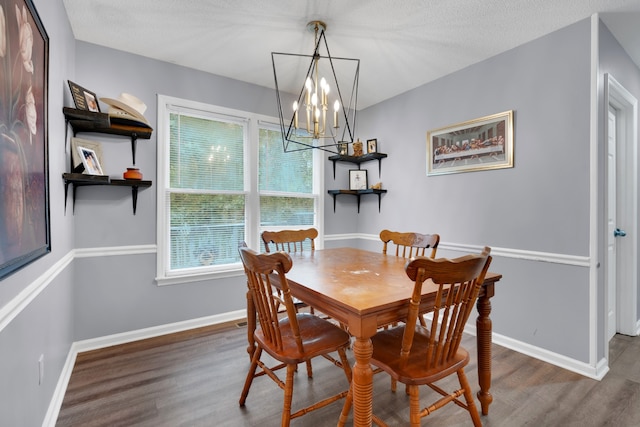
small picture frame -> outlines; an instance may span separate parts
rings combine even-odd
[[[367,170],[362,170],[356,169],[358,170],[349,170],[349,190],[367,190],[368,186]]]
[[[102,168],[104,168],[105,162],[104,164],[102,146],[100,142],[73,137],[71,138],[72,168],[73,172],[82,173],[85,169],[82,159],[79,152],[78,147],[82,147],[87,148],[93,150],[96,154],[98,161]]]
[[[339,143],[338,145],[338,149],[339,155],[343,156],[347,156],[348,154],[348,143]]]
[[[367,153],[376,153],[377,151],[377,139],[371,139],[367,140]]]
[[[96,153],[95,151],[89,148],[81,146],[77,146],[78,153],[79,153],[83,163],[85,170],[84,169],[85,174],[94,175],[104,175]]]
[[[69,80],[68,81],[69,86],[74,101],[75,107],[80,110],[85,110],[93,112],[100,112],[99,103],[96,94]]]

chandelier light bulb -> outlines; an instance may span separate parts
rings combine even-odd
[[[298,102],[296,101],[293,102],[294,118],[294,128],[297,129],[298,127]]]

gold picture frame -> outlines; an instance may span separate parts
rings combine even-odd
[[[427,133],[427,176],[456,173],[497,169],[513,167],[513,110],[503,112],[432,130]]]

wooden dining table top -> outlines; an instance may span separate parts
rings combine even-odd
[[[376,324],[380,325],[393,321],[402,316],[398,311],[406,310],[406,302],[411,296],[414,284],[406,275],[405,266],[409,260],[400,257],[354,248],[345,247],[294,253],[289,254],[293,261],[293,266],[287,275],[292,294],[306,303],[347,324],[355,318],[377,318]],[[432,282],[428,281],[423,284],[424,311],[428,311],[429,295],[435,293],[436,287]],[[486,276],[488,281],[499,280],[500,275],[490,273]]]

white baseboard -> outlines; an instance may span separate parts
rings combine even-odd
[[[496,344],[549,363],[562,368],[596,380],[601,380],[609,370],[607,360],[604,358],[599,361],[596,366],[589,365],[588,363],[582,362],[554,352],[538,347],[498,334],[494,333],[492,342]]]
[[[493,343],[559,367],[596,380],[601,380],[609,370],[607,358],[603,358],[594,366],[588,364],[548,350],[525,343],[494,332],[491,337]],[[465,327],[464,332],[474,336],[476,335],[476,329],[475,325],[467,324]]]
[[[78,353],[107,347],[178,332],[196,328],[235,321],[246,318],[246,309],[179,322],[117,334],[75,342],[71,346],[66,360],[59,378],[42,426],[47,427],[55,427],[56,422]]]

